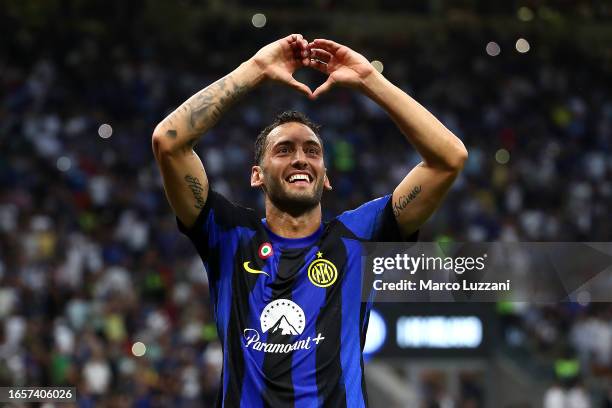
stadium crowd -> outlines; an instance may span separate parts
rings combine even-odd
[[[238,61],[224,61],[217,37],[200,39],[206,60],[216,67],[209,70],[183,65],[178,54],[172,63],[153,48],[104,47],[86,36],[27,60],[3,59],[0,69],[0,385],[77,385],[80,408],[104,403],[108,406],[213,406],[218,384],[222,355],[210,309],[206,277],[199,257],[180,233],[165,197],[152,155],[150,137],[155,124],[182,101],[233,68]],[[379,49],[360,43],[346,45],[384,63],[384,74],[431,110],[464,142],[471,156],[447,200],[421,232],[421,240],[452,239],[458,241],[609,241],[612,237],[612,102],[609,69],[583,60],[577,49],[561,53],[534,42],[530,53],[518,54],[509,41],[498,57],[487,55],[482,37],[467,35],[439,49],[424,41],[394,41]],[[262,210],[261,194],[247,187],[255,136],[277,112],[291,108],[301,110],[323,125],[327,164],[334,191],[324,197],[325,219],[390,191],[419,159],[383,111],[362,95],[340,88],[315,103],[280,87],[266,85],[245,98],[195,147],[205,164],[213,188],[238,202]],[[609,375],[612,368],[612,320],[610,307],[584,307],[571,318],[558,319],[545,310],[534,307],[523,313],[525,333],[543,348],[562,339],[574,347],[585,368],[596,363],[598,375]],[[247,59],[257,48],[245,41],[233,44],[234,50]],[[322,80],[319,75],[300,71],[299,78],[312,85]],[[244,26],[239,36],[253,36],[254,27]]]

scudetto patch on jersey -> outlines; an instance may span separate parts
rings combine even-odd
[[[310,264],[308,268],[308,278],[313,285],[323,288],[329,287],[336,281],[338,274],[336,266],[330,261],[322,258],[323,254],[319,251],[317,254],[317,259]]]
[[[259,248],[258,253],[260,258],[263,259],[267,259],[273,255],[273,249],[271,243],[267,242],[262,244]]]

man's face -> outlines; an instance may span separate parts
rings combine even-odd
[[[314,132],[306,125],[296,122],[289,122],[278,126],[271,131],[267,138],[267,142],[261,166],[253,166],[251,181],[252,187],[262,187],[269,198],[276,206],[285,211],[298,213],[309,209],[320,204],[323,188],[331,189],[325,173],[322,146]]]

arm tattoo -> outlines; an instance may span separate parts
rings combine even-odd
[[[188,186],[192,192],[196,202],[195,204],[195,208],[200,209],[204,208],[205,204],[205,201],[202,195],[204,188],[198,178],[188,174],[184,178]]]
[[[422,189],[420,185],[416,185],[409,194],[400,196],[396,203],[393,203],[393,212],[396,218],[399,216],[401,211],[405,209],[410,202],[411,202],[418,196]]]
[[[183,139],[182,135],[183,133],[176,128],[185,128],[187,137],[198,136],[210,128],[219,120],[221,116],[230,106],[250,90],[250,86],[244,85],[236,85],[236,80],[231,74],[220,79],[194,95],[168,116],[165,120],[166,129],[165,136],[179,143],[186,152],[190,150],[194,147],[197,138],[192,138],[185,142],[177,139]],[[181,123],[185,124],[182,126],[178,125]]]
[[[191,127],[196,133],[200,133],[213,125],[219,120],[221,116],[231,105],[245,94],[247,90],[246,86],[237,85],[228,77],[224,77],[206,88],[196,95],[193,100],[188,102],[190,114],[190,123]]]
[[[166,118],[166,122],[171,126],[174,128],[176,127],[175,122],[177,114],[178,115],[185,115],[185,112],[186,114],[188,108],[183,103],[177,110],[173,112]]]

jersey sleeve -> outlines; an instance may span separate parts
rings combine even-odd
[[[239,226],[249,226],[256,222],[257,217],[255,216],[254,211],[234,204],[222,195],[210,189],[208,195],[206,203],[192,227],[188,228],[177,218],[178,229],[190,239],[205,262],[209,259],[213,251],[218,250],[220,244],[231,236],[233,231]]]
[[[415,242],[418,238],[418,230],[413,233],[407,238],[403,237],[393,213],[391,194],[368,202],[353,210],[347,211],[341,214],[338,218],[349,230],[359,238],[366,241],[389,242]]]

